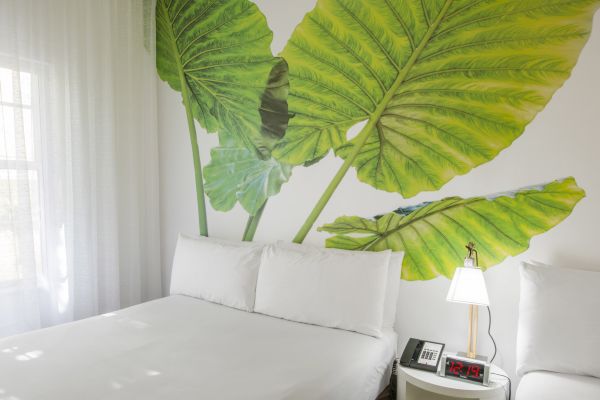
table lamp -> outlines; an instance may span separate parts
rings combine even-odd
[[[489,299],[482,271],[478,266],[478,257],[474,243],[469,242],[466,247],[468,250],[468,254],[464,261],[464,266],[456,268],[447,296],[446,300],[450,302],[469,304],[468,348],[467,346],[466,358],[484,358],[477,356],[476,350],[478,326],[478,305],[489,306]]]

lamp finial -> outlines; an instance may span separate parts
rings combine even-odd
[[[466,258],[465,259],[465,266],[476,267],[478,267],[478,253],[476,249],[475,251],[475,243],[470,241],[469,241],[467,245],[465,246],[468,250],[468,253]]]

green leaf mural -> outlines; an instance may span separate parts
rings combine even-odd
[[[160,77],[174,89],[181,92],[186,110],[194,161],[200,231],[204,235],[208,234],[204,196],[204,184],[194,119],[210,133],[218,131],[220,143],[225,146],[246,148],[255,153],[257,158],[269,158],[272,147],[283,135],[287,126],[287,65],[279,58],[273,57],[270,48],[272,34],[263,15],[255,4],[247,0],[158,0],[156,5],[157,69]],[[268,120],[262,121],[265,115],[269,116]]]
[[[289,178],[291,174],[291,167],[283,165],[273,159],[261,160],[250,150],[243,148],[234,148],[219,147],[211,149],[211,162],[204,168],[204,174],[206,181],[206,191],[215,210],[222,211],[230,211],[238,200],[250,215],[255,215],[269,197],[279,193],[281,187]]]
[[[181,74],[189,89],[194,117],[209,133],[218,131],[222,143],[232,141],[267,156],[275,138],[283,136],[284,130],[267,135],[263,135],[260,111],[262,96],[272,69],[278,65],[280,59],[272,56],[271,49],[272,34],[263,15],[255,4],[247,0],[159,0],[157,6],[157,66],[160,77],[176,90],[181,91]],[[287,116],[287,106],[280,110],[270,110]]]
[[[327,246],[344,249],[377,251],[387,249],[405,252],[401,278],[408,280],[426,280],[441,275],[451,278],[456,267],[461,265],[464,257],[464,244],[470,241],[477,242],[480,263],[483,269],[502,262],[506,257],[516,255],[526,250],[532,237],[545,232],[558,224],[570,214],[577,203],[586,195],[572,177],[542,185],[490,196],[469,198],[454,197],[397,210],[374,219],[343,216],[324,226],[318,230],[336,234],[326,241]]]
[[[461,1],[319,0],[297,28],[281,54],[290,64],[289,111],[295,115],[284,138],[276,147],[273,155],[285,163],[300,164],[322,157],[333,148],[345,161],[294,240],[301,243],[351,165],[356,168],[359,179],[378,189],[400,193],[407,198],[426,190],[436,190],[454,177],[492,159],[515,140],[568,77],[590,32],[593,15],[599,4],[598,0]],[[352,125],[365,120],[369,121],[359,135],[347,142],[344,134]]]
[[[351,166],[356,168],[359,179],[380,190],[400,193],[405,198],[442,187],[449,180],[495,158],[502,150],[508,148],[568,77],[590,33],[593,14],[600,5],[600,0],[319,0],[295,30],[279,58],[271,56],[272,33],[257,6],[248,0],[157,0],[157,67],[160,77],[182,94],[193,151],[201,234],[207,234],[204,187],[214,209],[228,212],[238,201],[250,215],[243,240],[252,240],[269,197],[278,193],[291,174],[292,165],[313,165],[333,149],[344,161],[293,240],[302,242]],[[464,242],[477,241],[484,268],[527,249],[530,238],[551,228],[567,217],[584,193],[571,178],[541,186],[500,195],[464,199],[455,197],[404,209],[373,219],[345,216],[319,229],[336,235],[326,240],[329,247],[368,250],[392,249],[405,251],[403,274],[404,279],[430,279],[439,275],[449,276],[462,261]],[[194,118],[209,132],[219,132],[219,146],[211,150],[211,161],[202,172],[194,123]],[[360,122],[366,123],[357,136],[347,140],[347,129]]]
[[[220,211],[230,211],[238,200],[243,208],[252,216],[256,216],[266,202],[267,198],[278,193],[283,183],[287,182],[291,174],[291,166],[282,164],[272,157],[266,158],[257,156],[256,152],[237,146],[233,142],[231,147],[220,146],[211,150],[211,162],[204,168],[204,176],[206,183],[206,193],[209,198],[214,209]],[[261,97],[261,106],[259,110],[261,115],[263,134],[278,140],[287,127],[289,118],[287,114],[287,95],[289,87],[287,62],[280,60],[273,68],[270,73],[266,88]]]

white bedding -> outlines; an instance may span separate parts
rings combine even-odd
[[[0,340],[0,398],[16,398],[20,400],[148,399],[245,399],[328,399],[361,400],[374,399],[389,381],[389,366],[395,354],[397,338],[393,331],[387,329],[381,339],[346,331],[303,324],[242,311],[184,296],[171,296],[109,314]]]

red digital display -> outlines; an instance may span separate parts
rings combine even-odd
[[[466,361],[448,358],[446,359],[445,372],[446,376],[454,376],[454,377],[482,383],[483,381],[482,365],[475,363],[470,363]]]

